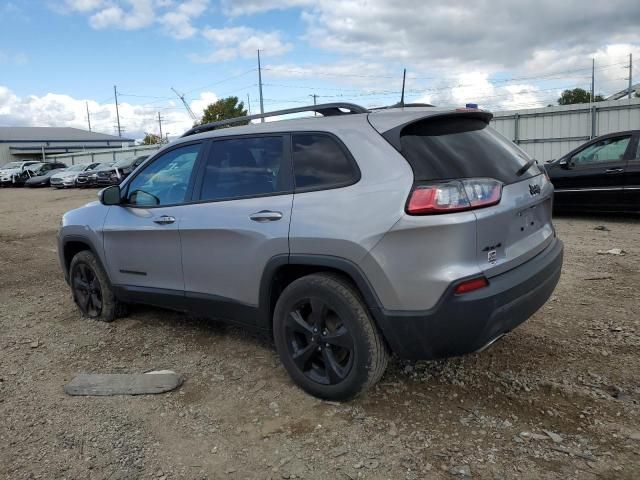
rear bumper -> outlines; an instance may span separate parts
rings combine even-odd
[[[553,243],[531,260],[509,271],[489,279],[489,286],[460,296],[454,293],[455,284],[450,286],[434,308],[425,312],[384,311],[378,316],[379,326],[392,349],[400,358],[417,359],[432,359],[456,356],[477,351],[482,349],[529,318],[548,300],[559,281],[563,259],[563,243],[555,238]]]

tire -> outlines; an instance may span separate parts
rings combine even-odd
[[[75,254],[70,264],[69,275],[73,299],[84,317],[107,322],[111,322],[123,313],[123,307],[116,299],[105,271],[95,255],[88,249]]]
[[[341,401],[352,399],[377,383],[385,371],[389,357],[388,350],[357,290],[343,277],[329,272],[309,275],[296,280],[286,287],[276,303],[274,314],[274,338],[277,351],[284,366],[296,384],[310,394],[323,399]]]

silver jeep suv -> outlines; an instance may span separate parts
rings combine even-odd
[[[479,351],[530,317],[548,299],[560,278],[563,248],[551,222],[553,187],[543,171],[519,148],[490,128],[491,114],[475,108],[444,110],[427,107],[390,108],[370,111],[353,104],[325,104],[197,126],[141,164],[122,184],[100,191],[99,200],[65,214],[59,234],[59,258],[78,307],[86,317],[109,321],[124,313],[126,303],[142,303],[223,319],[272,334],[281,360],[294,381],[307,392],[325,399],[346,400],[374,385],[382,376],[391,352],[408,359],[434,359]],[[315,111],[321,116],[221,128],[263,116]]]

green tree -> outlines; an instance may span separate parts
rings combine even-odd
[[[635,93],[635,97],[638,98],[640,98],[640,91],[636,91]]]
[[[246,116],[248,113],[244,107],[244,103],[239,101],[238,97],[231,96],[226,98],[220,99],[210,105],[204,110],[204,114],[199,124],[204,124],[229,119],[237,117]],[[250,122],[246,121],[244,122],[239,122],[234,125],[245,125]]]
[[[558,105],[565,105],[585,103],[590,103],[591,94],[585,90],[581,88],[575,88],[571,90],[564,90],[558,100]],[[597,102],[603,101],[604,97],[601,95],[595,95],[594,101]]]
[[[163,140],[159,135],[151,133],[146,133],[144,139],[142,140],[142,144],[145,145],[150,145],[163,143]]]

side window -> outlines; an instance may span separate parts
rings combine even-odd
[[[244,138],[214,141],[211,146],[205,167],[200,198],[202,200],[218,200],[283,193],[291,191],[290,182],[290,171],[284,161],[284,136],[263,136],[252,138]]]
[[[184,202],[188,186],[196,159],[201,148],[202,144],[193,144],[174,149],[160,156],[140,172],[128,185],[127,198],[127,204],[134,205],[153,206],[175,204]]]
[[[637,149],[636,148],[635,160],[640,160],[640,138],[638,138]]]
[[[602,140],[587,147],[572,157],[571,162],[578,166],[587,166],[592,164],[614,162],[622,160],[628,145],[631,137],[619,137]]]
[[[309,133],[310,134],[292,134],[293,152],[293,163],[296,189],[302,189],[306,190],[338,187],[353,183],[359,179],[359,172],[353,162],[347,156],[338,143],[329,135]]]

